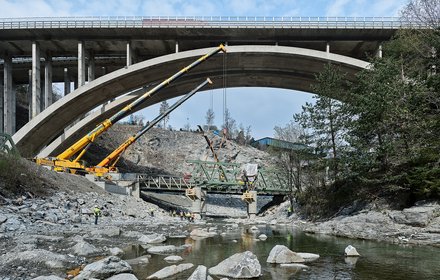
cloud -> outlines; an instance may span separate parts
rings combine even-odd
[[[332,16],[330,17],[338,16],[342,16],[345,14],[346,14],[347,7],[350,2],[350,0],[336,0],[328,6],[326,14],[326,16]]]

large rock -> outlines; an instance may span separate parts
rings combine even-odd
[[[126,262],[115,256],[111,256],[96,262],[90,264],[86,266],[80,274],[73,279],[76,280],[84,280],[92,278],[96,278],[101,279],[110,277],[118,274],[125,273],[132,273],[132,269],[130,265]]]
[[[169,263],[174,263],[179,262],[183,260],[183,258],[179,256],[168,256],[164,258],[165,261]]]
[[[135,275],[128,273],[120,273],[122,274],[115,275],[111,277],[106,279],[107,280],[138,280],[138,279]]]
[[[153,254],[164,254],[171,253],[177,251],[177,247],[173,245],[165,245],[163,246],[155,246],[148,249],[147,250],[148,253]]]
[[[140,257],[132,259],[126,260],[130,265],[144,265],[149,263],[149,259],[148,256],[140,256]]]
[[[58,277],[58,276],[51,275],[49,276],[41,276],[34,278],[30,279],[33,280],[64,280],[65,278]]]
[[[177,274],[181,272],[189,269],[193,267],[194,265],[190,263],[187,263],[183,264],[168,266],[160,270],[148,277],[146,278],[149,279],[163,279]]]
[[[195,228],[197,229],[192,230],[190,234],[191,237],[208,237],[212,236],[207,230],[203,229]]]
[[[304,259],[300,256],[285,246],[283,245],[277,245],[272,248],[266,261],[269,263],[279,264],[286,263],[300,263],[304,262]]]
[[[409,208],[407,208],[402,211],[391,211],[390,215],[396,223],[409,225],[419,227],[424,227],[428,225],[433,218],[439,216],[440,210],[440,206],[437,204],[429,204],[422,206],[416,206]]]
[[[209,269],[209,273],[218,276],[224,276],[234,278],[252,278],[259,277],[261,273],[261,266],[257,258],[253,253],[249,251],[244,252],[235,254],[220,263],[216,266]]]
[[[305,262],[310,262],[316,260],[321,256],[317,254],[307,253],[303,253],[297,252],[299,253],[295,253],[299,256],[304,259]]]
[[[0,264],[5,265],[9,263],[22,262],[32,263],[39,264],[43,264],[49,268],[64,268],[67,262],[69,262],[69,258],[67,256],[54,253],[46,250],[40,249],[35,250],[19,252],[9,252],[0,256]]]
[[[152,244],[161,243],[166,241],[166,237],[162,234],[159,234],[156,233],[148,235],[143,235],[137,240],[143,244]]]
[[[361,255],[357,252],[356,248],[351,245],[348,245],[345,249],[345,256],[350,257],[357,257]]]
[[[202,265],[199,265],[196,269],[187,280],[211,280],[212,278],[207,273],[207,267]]]
[[[80,256],[87,256],[96,254],[100,252],[101,251],[91,244],[85,241],[79,241],[77,244],[72,247],[73,253]]]

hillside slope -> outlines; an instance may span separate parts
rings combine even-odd
[[[157,128],[153,128],[144,135],[125,152],[122,159],[117,164],[121,172],[143,172],[159,174],[167,174],[179,176],[190,171],[192,167],[185,161],[192,160],[215,161],[215,160],[201,132],[173,131]],[[249,146],[242,146],[232,141],[222,141],[221,137],[209,132],[208,136],[211,140],[218,156],[220,161],[237,163],[241,164],[250,163],[256,163],[262,167],[266,167],[272,164],[272,159],[269,154]],[[129,137],[137,132],[142,127],[131,125],[116,125],[100,137],[90,150],[86,159],[90,164],[95,164],[115,149]]]

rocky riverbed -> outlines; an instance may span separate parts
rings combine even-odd
[[[93,187],[86,191],[59,191],[46,198],[23,196],[13,199],[5,199],[0,207],[0,279],[31,279],[41,276],[53,275],[60,278],[89,279],[85,276],[78,276],[78,272],[93,263],[92,267],[85,270],[102,270],[99,279],[106,279],[115,274],[132,272],[129,263],[148,262],[147,257],[125,262],[118,258],[123,252],[121,248],[134,244],[142,244],[148,247],[157,242],[160,243],[173,236],[191,236],[190,226],[194,224],[176,217],[171,217],[168,212],[140,199],[106,193],[99,189]],[[395,243],[421,245],[440,246],[440,206],[435,203],[423,203],[401,211],[372,208],[349,215],[341,215],[330,220],[321,222],[312,222],[301,219],[294,214],[287,218],[287,201],[280,205],[272,208],[254,220],[236,218],[223,220],[230,225],[239,223],[250,224],[269,224],[286,223],[310,233],[334,235],[357,239],[380,240]],[[95,204],[102,207],[102,214],[96,226],[91,211]],[[210,224],[199,220],[196,225],[209,236]],[[151,207],[155,209],[153,218],[150,214]],[[135,278],[118,278],[122,279],[137,279]],[[176,266],[177,270],[184,268]],[[100,263],[95,262],[103,258]]]

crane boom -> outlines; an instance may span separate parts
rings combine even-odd
[[[60,154],[55,159],[37,158],[36,161],[39,164],[51,166],[60,171],[68,169],[84,169],[84,166],[78,162],[87,149],[90,144],[95,141],[96,138],[108,129],[115,123],[128,115],[143,102],[148,98],[152,97],[154,94],[193,68],[220,51],[226,52],[226,50],[222,43],[217,48],[204,55],[189,65],[185,67],[150,90],[139,97],[112,116],[101,123],[94,129],[88,133]],[[72,157],[79,153],[79,155],[72,161]]]
[[[123,152],[140,137],[173,111],[183,103],[190,98],[197,92],[207,84],[212,84],[212,82],[208,77],[204,82],[199,85],[180,99],[164,112],[158,116],[148,124],[146,125],[140,130],[135,134],[130,137],[116,149],[105,158],[99,163],[95,167],[87,168],[87,171],[100,175],[109,172],[119,159]]]

